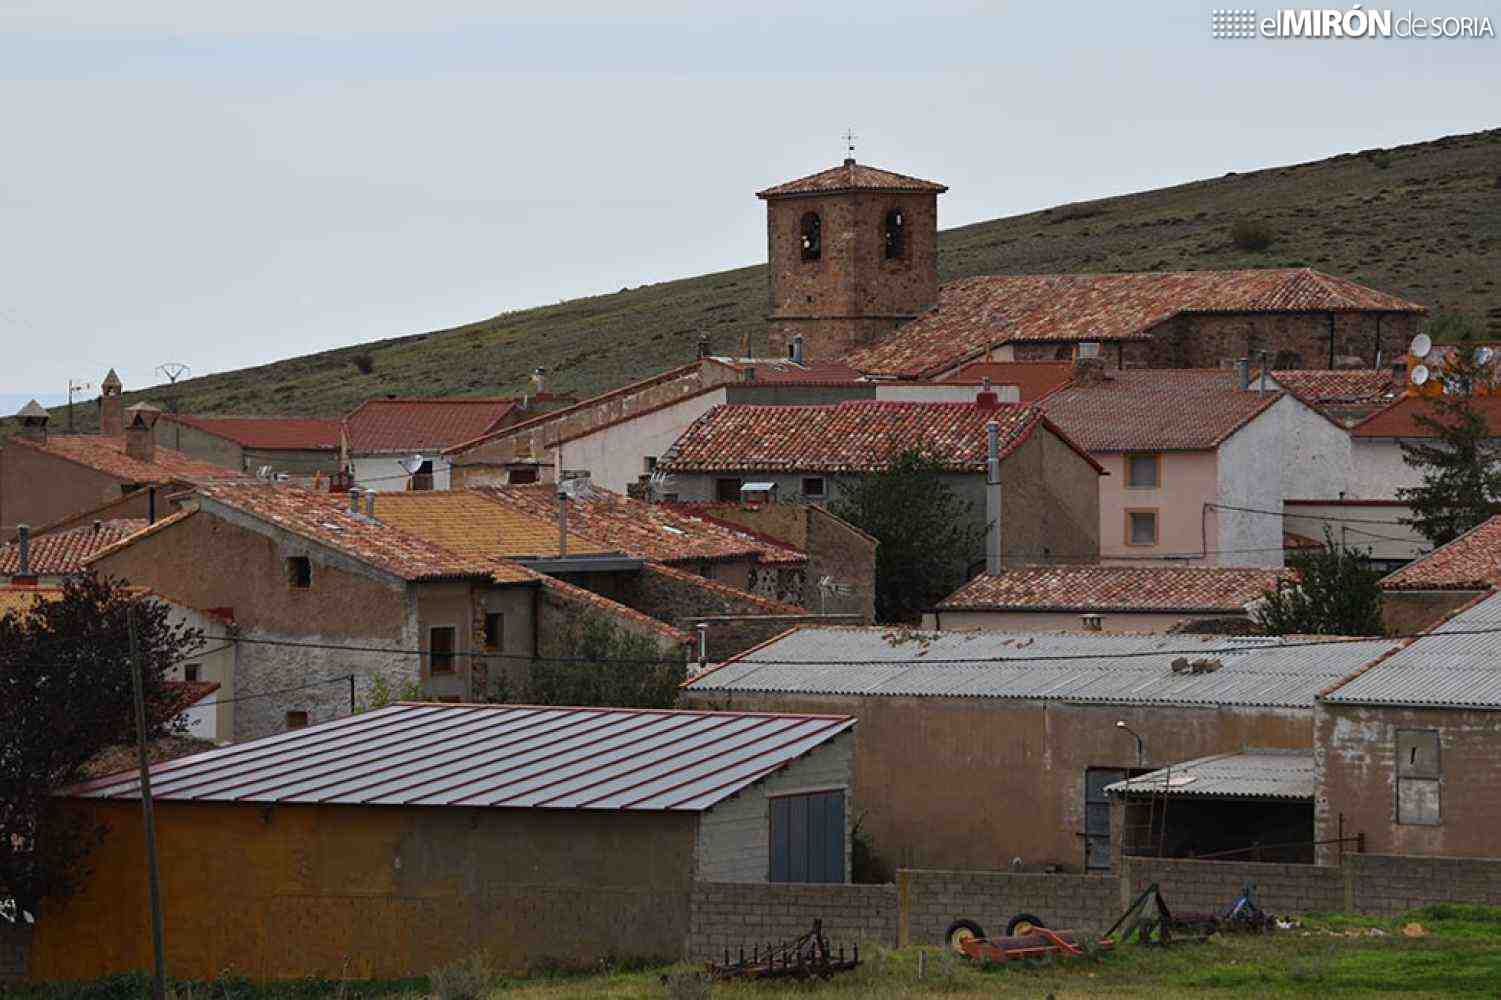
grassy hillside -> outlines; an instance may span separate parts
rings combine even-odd
[[[1501,339],[1501,135],[1501,129],[1384,150],[1371,150],[1298,165],[1242,173],[1136,194],[1067,205],[941,232],[940,267],[944,280],[983,273],[1099,272],[1305,265],[1358,280],[1470,319],[1477,336]],[[708,333],[715,352],[737,351],[747,333],[761,345],[766,297],[766,269],[760,265],[509,313],[456,328],[395,338],[187,381],[176,387],[183,412],[207,413],[336,415],[372,395],[488,394],[521,390],[534,366],[548,368],[554,389],[585,396],[690,360],[699,331]],[[1266,251],[1250,254],[1231,245],[1230,227],[1241,216],[1259,220],[1275,230],[1276,240]],[[127,395],[164,405],[166,392],[160,387]],[[92,406],[85,406],[84,426],[93,421]]]

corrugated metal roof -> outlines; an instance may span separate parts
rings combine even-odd
[[[1390,639],[1343,642],[1159,634],[956,632],[923,633],[874,628],[801,628],[700,676],[687,686],[694,691],[954,697],[1200,705],[1311,707],[1317,694],[1331,683],[1396,646]],[[1179,656],[1220,658],[1224,666],[1208,674],[1173,673],[1170,663]]]
[[[1501,593],[1496,593],[1467,608],[1326,695],[1324,700],[1333,703],[1427,707],[1501,709]]]
[[[1107,786],[1105,791],[1115,794],[1135,793],[1195,797],[1221,797],[1296,800],[1313,800],[1315,781],[1313,753],[1311,749],[1255,749],[1194,759]]]
[[[153,798],[164,801],[702,811],[854,727],[852,717],[756,713],[404,703],[395,706],[154,766],[151,772]],[[108,799],[138,799],[138,779],[131,771],[64,789],[63,796]]]

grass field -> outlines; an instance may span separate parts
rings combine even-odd
[[[936,949],[926,949],[923,978],[918,977],[919,949],[875,950],[861,968],[822,984],[743,983],[715,985],[712,997],[749,999],[774,997],[879,998],[942,996],[954,998],[1149,997],[1155,1000],[1195,997],[1396,997],[1501,996],[1501,908],[1440,904],[1390,920],[1329,916],[1307,916],[1303,927],[1260,937],[1217,935],[1204,944],[1183,944],[1167,949],[1125,946],[1100,958],[1051,963],[976,967]],[[495,981],[483,996],[538,1000],[585,997],[687,1000],[693,993],[670,995],[661,980],[666,968]],[[176,1000],[296,1000],[327,997],[344,1000],[413,1000],[431,995],[427,980],[394,983],[299,982],[257,985],[236,981],[178,985]],[[144,978],[121,977],[92,984],[37,988],[15,992],[15,1000],[132,1000],[143,995]],[[1414,922],[1422,927],[1422,936],[1408,937],[1402,928]]]
[[[1139,271],[1306,265],[1361,281],[1469,319],[1481,336],[1501,338],[1501,129],[1399,147],[1351,153],[1315,162],[1243,172],[1147,192],[1066,205],[940,232],[938,265],[944,281],[979,274]],[[556,390],[590,395],[692,360],[700,331],[709,335],[714,352],[737,353],[746,335],[764,348],[766,267],[760,265],[655,284],[504,314],[451,329],[408,335],[181,382],[176,390],[183,413],[339,415],[366,398],[390,392],[403,395],[482,394],[520,391],[535,365],[547,367]],[[1275,240],[1262,252],[1239,251],[1230,240],[1230,228],[1239,219],[1252,219],[1271,228]],[[763,210],[746,191],[744,204],[704,205],[706,215]],[[127,393],[127,404],[146,399],[164,406],[167,394],[158,389]],[[78,407],[84,429],[93,428],[93,406]]]

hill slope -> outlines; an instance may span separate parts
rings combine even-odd
[[[1501,133],[1501,129],[1218,178],[984,222],[940,233],[940,271],[944,280],[976,274],[1171,270],[1307,265],[1472,318],[1480,335],[1501,339]],[[337,415],[373,395],[490,394],[522,390],[534,366],[547,367],[552,390],[588,395],[690,360],[699,331],[708,332],[714,352],[737,353],[746,334],[762,345],[767,271],[760,265],[509,313],[456,328],[385,340],[186,381],[177,387],[183,412],[208,413]],[[1279,235],[1267,252],[1237,251],[1228,237],[1231,223],[1243,215],[1269,223]],[[160,387],[126,396],[166,404],[166,391]],[[83,427],[93,421],[93,406],[84,406]]]

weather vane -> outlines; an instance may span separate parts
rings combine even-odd
[[[843,136],[850,158],[852,158],[855,150],[855,142],[858,137],[851,129],[847,129]]]

